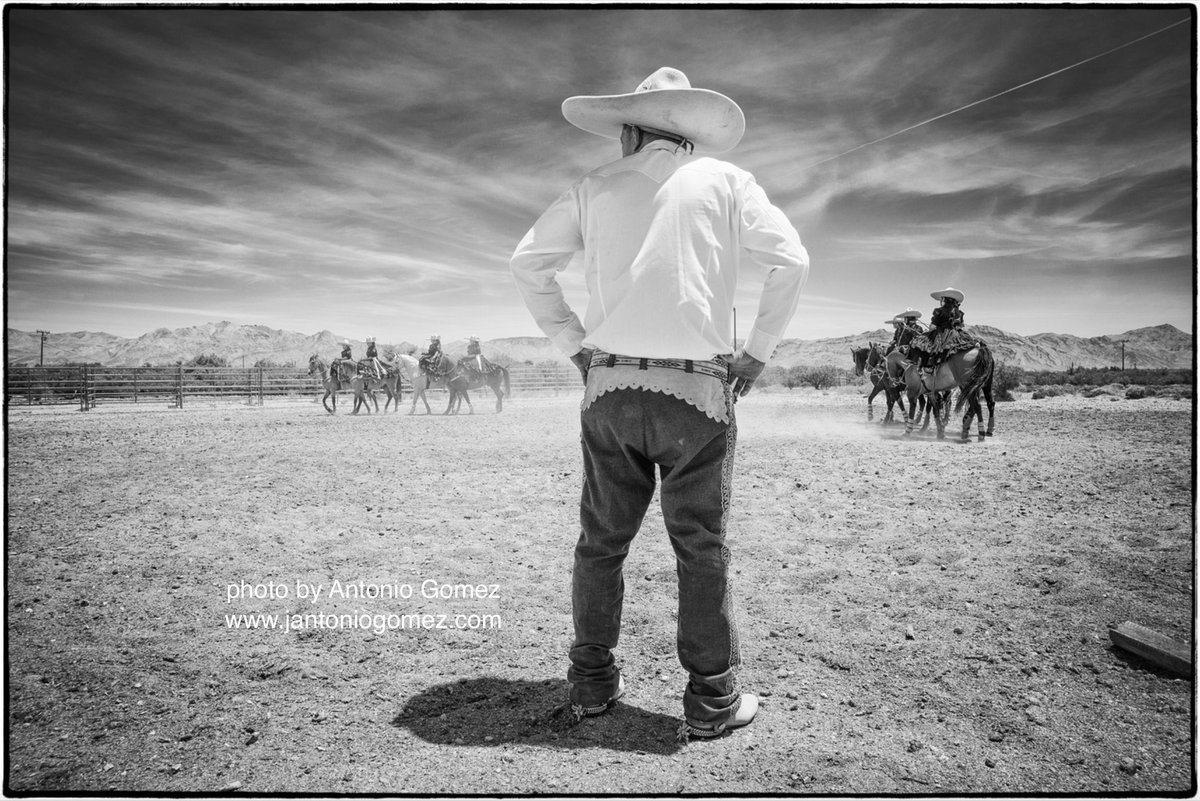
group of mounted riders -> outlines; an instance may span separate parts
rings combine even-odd
[[[980,342],[964,329],[964,316],[961,306],[964,296],[962,292],[951,287],[931,293],[933,299],[942,301],[931,313],[930,326],[927,330],[919,321],[923,313],[910,307],[888,321],[895,327],[893,337],[885,351],[885,355],[897,350],[915,362],[923,377],[930,376],[939,365],[955,353],[972,349]]]
[[[911,401],[905,414],[909,432],[916,409],[911,408],[919,398],[932,398],[935,406],[955,388],[962,389],[957,409],[968,403],[971,407],[964,419],[963,436],[965,440],[970,418],[978,414],[981,436],[985,434],[978,394],[982,392],[989,411],[987,435],[992,433],[992,414],[994,407],[991,391],[994,362],[986,343],[965,329],[963,309],[964,294],[951,286],[931,293],[931,297],[940,302],[931,315],[928,329],[920,322],[921,312],[910,307],[889,320],[894,330],[892,340],[884,347],[875,346],[855,352],[856,369],[870,368],[877,392],[884,389],[890,405],[897,400],[904,409],[900,394],[906,393]],[[944,422],[938,417],[939,437]],[[870,417],[870,397],[867,411]]]
[[[458,370],[470,377],[486,377],[502,369],[488,360],[482,353],[478,336],[470,336],[466,356],[455,361],[443,355],[440,335],[432,335],[427,349],[418,358],[419,369],[433,382],[444,381]],[[339,358],[333,360],[334,368],[341,362],[349,363],[359,375],[370,378],[383,379],[401,372],[394,353],[387,354],[386,358],[378,355],[375,337],[367,337],[365,359],[354,360],[351,343],[345,339],[341,343],[342,349]]]

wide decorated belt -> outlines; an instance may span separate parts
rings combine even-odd
[[[634,366],[642,370],[654,367],[679,370],[688,373],[693,373],[716,378],[726,383],[730,382],[730,372],[728,363],[719,358],[713,360],[669,359],[625,356],[607,353],[598,350],[593,353],[588,369],[599,367]]]

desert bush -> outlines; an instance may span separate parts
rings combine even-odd
[[[832,367],[823,366],[817,367],[803,368],[801,374],[801,382],[808,385],[811,385],[814,389],[819,390],[835,386],[839,384],[839,371]]]
[[[993,381],[993,396],[998,401],[1014,401],[1012,391],[1022,384],[1023,372],[1020,367],[997,361]]]
[[[1052,384],[1082,386],[1100,386],[1118,383],[1127,385],[1154,386],[1173,384],[1194,384],[1194,371],[1189,369],[1155,368],[1122,370],[1118,367],[1098,368],[1087,368],[1073,367],[1066,371],[1048,371],[1026,372],[1024,378],[1027,384],[1040,386]]]

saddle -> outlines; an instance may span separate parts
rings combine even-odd
[[[483,358],[482,362],[485,367],[481,370],[478,365],[477,360],[479,357],[473,355],[460,358],[457,364],[458,368],[473,374],[485,376],[495,374],[498,370],[498,366]]]
[[[373,360],[369,359],[363,359],[357,361],[357,369],[360,374],[366,374],[375,375],[375,364]],[[390,377],[395,375],[399,372],[397,368],[380,359],[379,364],[383,369],[383,377]]]

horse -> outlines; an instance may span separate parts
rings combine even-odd
[[[507,369],[503,366],[493,365],[493,369],[487,372],[482,372],[469,366],[472,359],[465,358],[459,360],[457,367],[457,375],[466,378],[466,386],[456,380],[449,385],[451,396],[451,407],[456,414],[464,398],[469,406],[469,413],[473,413],[473,407],[470,400],[469,390],[490,387],[496,396],[496,413],[503,411],[503,397],[511,394],[510,379]]]
[[[502,411],[502,399],[504,394],[510,394],[509,374],[506,368],[498,367],[494,372],[483,374],[465,368],[461,363],[457,363],[444,354],[440,354],[434,366],[422,365],[419,379],[414,382],[414,399],[411,413],[415,412],[416,405],[418,398],[424,402],[428,413],[430,413],[429,403],[425,398],[425,389],[434,386],[443,386],[449,390],[449,399],[445,414],[457,413],[461,406],[461,401],[465,399],[472,414],[473,410],[469,395],[469,390],[487,386],[491,387],[497,396],[497,412]]]
[[[888,375],[885,368],[885,357],[879,343],[871,342],[868,347],[850,349],[855,367],[855,376],[868,374],[873,386],[867,400],[868,422],[873,420],[873,400],[882,391],[885,395],[887,410],[883,423],[894,422],[894,406],[898,401],[902,414],[906,410],[899,390]]]
[[[360,372],[365,388],[378,412],[378,405],[374,395],[374,390],[383,389],[387,397],[383,411],[387,412],[389,406],[394,405],[395,411],[399,412],[399,405],[402,393],[402,378],[403,370],[385,361],[383,363],[386,369],[384,376],[380,378],[368,371]],[[348,365],[342,364],[347,367],[348,373]]]
[[[309,357],[309,375],[319,375],[326,393],[322,398],[322,403],[327,412],[331,414],[336,413],[337,397],[337,392],[348,388],[354,393],[355,403],[352,414],[357,414],[360,406],[366,406],[366,398],[364,392],[364,383],[360,377],[356,375],[343,382],[341,370],[331,370],[324,360],[314,353]],[[328,402],[332,398],[332,408]]]
[[[994,415],[995,403],[992,390],[995,367],[994,359],[986,343],[981,341],[972,349],[955,353],[939,366],[926,381],[915,364],[896,351],[887,356],[887,374],[896,382],[902,381],[905,386],[911,407],[915,407],[917,397],[927,394],[932,396],[938,439],[944,438],[946,423],[940,412],[943,393],[959,388],[961,392],[954,408],[955,413],[961,411],[965,403],[969,408],[963,418],[961,441],[968,442],[972,417],[978,417],[978,431],[979,439],[994,435]],[[979,398],[982,391],[988,410],[988,418],[986,432]],[[913,419],[907,413],[905,436],[912,433]]]

